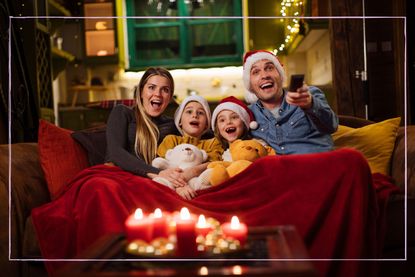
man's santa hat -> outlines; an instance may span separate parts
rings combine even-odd
[[[251,129],[258,129],[258,124],[255,120],[254,116],[251,110],[247,106],[244,102],[238,99],[233,96],[229,96],[221,100],[217,107],[215,109],[212,116],[212,129],[215,131],[216,120],[219,113],[224,110],[229,110],[234,112],[238,114],[241,119],[248,130]]]
[[[261,60],[270,60],[275,66],[280,75],[282,83],[284,83],[286,79],[286,75],[282,65],[279,60],[277,56],[270,52],[265,50],[254,50],[245,53],[243,60],[243,79],[244,85],[247,91],[245,94],[245,100],[249,103],[255,103],[258,99],[254,93],[250,89],[250,74],[252,66],[257,62]]]

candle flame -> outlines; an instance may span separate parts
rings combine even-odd
[[[238,265],[236,265],[232,267],[232,274],[237,275],[242,275],[242,267]]]
[[[154,212],[154,218],[162,218],[162,212],[160,208],[156,208]]]
[[[190,218],[190,214],[189,210],[185,207],[183,207],[180,212],[180,218],[183,220],[189,220]]]
[[[201,214],[198,219],[197,226],[197,227],[201,228],[203,227],[207,227],[207,225],[205,217],[203,214]]]
[[[135,219],[140,220],[138,219],[143,219],[144,215],[143,216],[143,212],[141,208],[137,208],[135,211],[134,216]]]
[[[232,216],[231,221],[231,229],[239,229],[240,225],[240,224],[239,220],[237,216]]]
[[[203,276],[208,275],[209,275],[208,268],[206,266],[202,266],[199,270],[199,274]]]

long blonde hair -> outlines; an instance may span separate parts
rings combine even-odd
[[[143,91],[144,87],[147,82],[152,76],[159,75],[164,77],[168,79],[170,83],[171,93],[171,97],[174,92],[174,81],[169,71],[164,68],[156,67],[151,67],[146,70],[141,79],[136,90],[135,101],[136,99],[136,126],[135,149],[136,155],[141,156],[147,164],[151,164],[152,160],[156,157],[158,140],[160,135],[159,130],[155,123],[153,122],[151,117],[147,114],[144,108],[141,95]]]

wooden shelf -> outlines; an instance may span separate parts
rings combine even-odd
[[[75,58],[75,56],[66,51],[63,50],[56,47],[52,47],[52,52],[53,56],[59,57],[65,59],[70,62],[72,62]]]

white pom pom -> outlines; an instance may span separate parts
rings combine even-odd
[[[256,121],[252,121],[249,123],[250,129],[254,130],[258,128],[258,123]]]
[[[256,95],[253,93],[247,90],[245,90],[245,94],[244,95],[245,101],[249,104],[255,103],[258,99]]]

